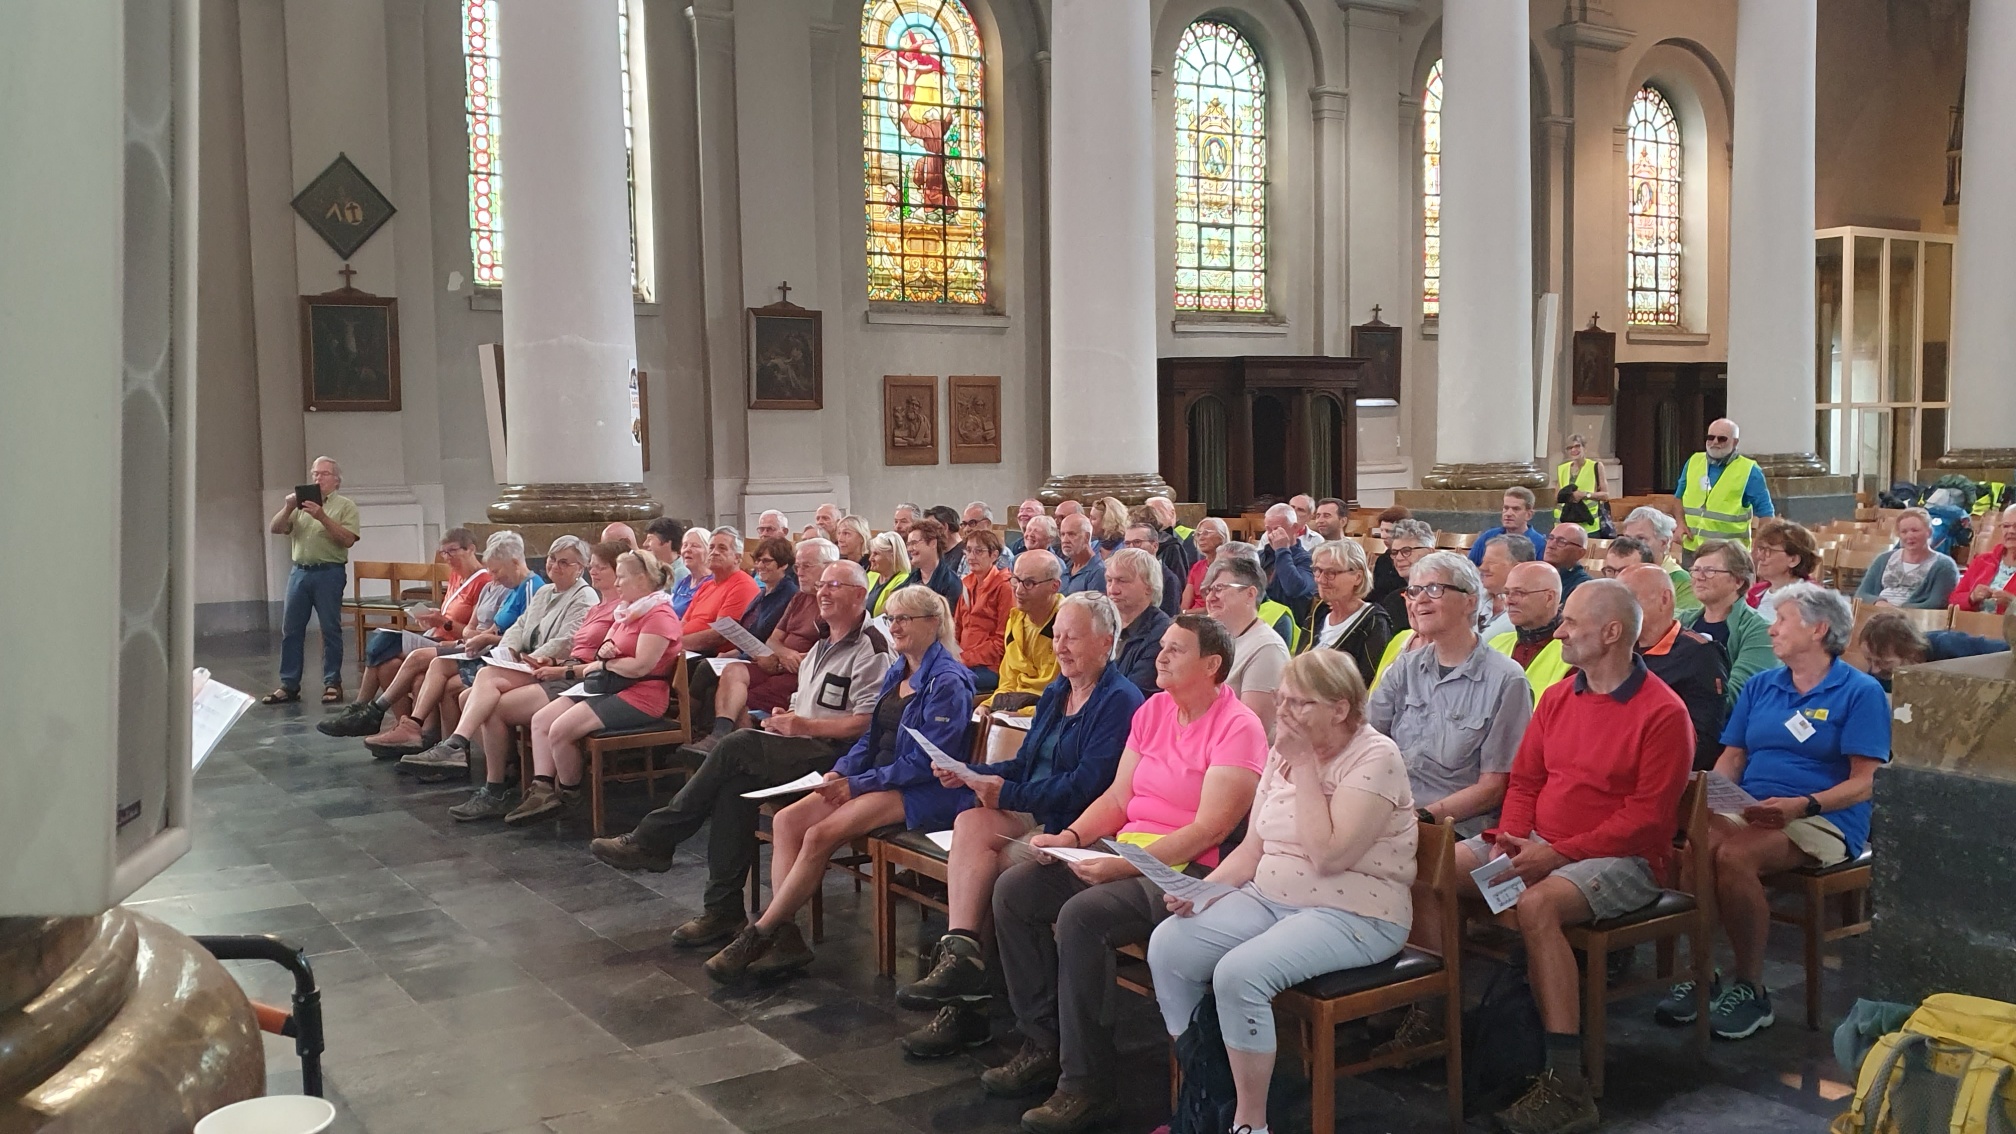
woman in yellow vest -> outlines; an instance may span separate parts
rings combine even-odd
[[[1556,522],[1563,522],[1562,507],[1572,503],[1582,503],[1586,509],[1588,518],[1577,521],[1591,534],[1601,529],[1600,512],[1610,497],[1600,462],[1585,457],[1586,441],[1581,434],[1573,434],[1567,438],[1565,449],[1566,460],[1557,467],[1557,503]]]

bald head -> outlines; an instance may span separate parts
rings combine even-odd
[[[1507,574],[1504,592],[1507,616],[1515,627],[1522,630],[1535,630],[1552,624],[1559,612],[1562,586],[1558,572],[1553,566],[1537,560],[1514,564]]]
[[[1564,605],[1561,623],[1555,634],[1563,643],[1563,660],[1569,664],[1587,669],[1593,665],[1612,665],[1626,662],[1641,628],[1642,614],[1630,589],[1616,579],[1595,579],[1578,586]]]
[[[618,522],[607,524],[603,530],[600,538],[602,542],[620,541],[628,544],[632,547],[638,546],[638,540],[636,534],[629,524]]]
[[[1674,621],[1675,593],[1671,579],[1661,567],[1641,564],[1625,569],[1616,579],[1626,586],[1642,611],[1641,631],[1638,637],[1639,644],[1648,645],[1663,637]]]
[[[1065,500],[1056,505],[1055,514],[1060,521],[1065,517],[1073,515],[1084,515],[1084,509],[1081,503],[1075,500]]]
[[[1564,572],[1579,565],[1587,553],[1588,534],[1579,523],[1556,523],[1547,534],[1544,559]]]

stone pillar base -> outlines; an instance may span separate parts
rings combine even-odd
[[[648,521],[662,514],[662,507],[650,497],[642,483],[551,483],[505,485],[498,501],[487,508],[490,520],[503,525],[540,524],[599,524]]]
[[[1549,476],[1530,462],[1508,462],[1504,463],[1437,463],[1423,478],[1423,488],[1444,490],[1505,489],[1516,485],[1526,487],[1540,493],[1550,485]]]
[[[1815,453],[1809,452],[1745,454],[1758,463],[1768,478],[1816,477],[1828,475],[1828,469]]]
[[[1938,469],[1967,476],[1976,480],[2006,480],[2016,465],[2016,448],[1996,448],[1992,449],[1955,449],[1942,456],[1935,464]]]
[[[1069,476],[1050,476],[1038,491],[1037,498],[1050,507],[1069,499],[1087,504],[1111,495],[1129,506],[1141,504],[1150,496],[1174,497],[1174,491],[1156,472],[1136,474],[1088,474]]]

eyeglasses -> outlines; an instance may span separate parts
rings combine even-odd
[[[841,581],[822,581],[817,585],[817,589],[823,592],[832,593],[847,589],[859,589],[866,590],[864,585]]]
[[[1030,578],[1017,575],[1011,575],[1012,584],[1019,588],[1034,588],[1050,582],[1059,582],[1059,580],[1046,578]]]
[[[967,518],[960,521],[960,528],[974,528],[986,526],[988,522],[983,518]]]
[[[1401,592],[1411,601],[1425,598],[1435,600],[1439,600],[1451,592],[1468,594],[1473,592],[1468,588],[1457,584],[1440,582],[1421,585],[1410,585]]]
[[[1307,711],[1322,703],[1317,700],[1291,697],[1277,693],[1275,699],[1278,708],[1298,713]]]
[[[1584,544],[1567,537],[1550,535],[1545,541],[1548,545],[1557,546],[1565,546],[1569,545],[1580,546],[1584,546]]]
[[[1532,590],[1520,589],[1512,589],[1508,588],[1501,593],[1508,599],[1515,600],[1523,600],[1532,596],[1546,594],[1550,595],[1557,593],[1551,590],[1537,589]]]
[[[888,623],[892,626],[900,625],[919,620],[936,620],[938,616],[934,614],[920,614],[916,615],[892,615],[887,618]]]
[[[1734,575],[1730,570],[1698,563],[1689,569],[1689,574],[1693,576],[1702,576],[1711,577],[1715,575]]]
[[[1396,559],[1405,556],[1410,557],[1430,550],[1424,546],[1388,546],[1388,553]]]
[[[1248,590],[1258,589],[1249,584],[1233,583],[1223,583],[1203,587],[1200,593],[1207,597],[1221,596],[1230,591],[1243,589]]]
[[[1344,568],[1315,568],[1312,573],[1319,579],[1333,579],[1348,574],[1354,574],[1359,573],[1359,569],[1355,567],[1348,567]]]
[[[758,556],[753,559],[754,564],[758,565],[781,566],[781,564],[776,560],[767,556]]]

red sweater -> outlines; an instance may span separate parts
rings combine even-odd
[[[1951,594],[1950,603],[1966,612],[1982,610],[1970,600],[1974,587],[1992,583],[2005,554],[2005,546],[1998,543],[1988,552],[1974,556]],[[2012,579],[2003,590],[1992,595],[1995,600],[2006,602],[2016,595],[2016,579]]]
[[[1692,766],[1694,739],[1692,722],[1680,697],[1635,658],[1633,675],[1611,695],[1590,692],[1583,674],[1555,684],[1541,695],[1512,767],[1498,830],[1523,838],[1535,832],[1570,860],[1632,856],[1643,857],[1662,878],[1671,852],[1677,808]]]

